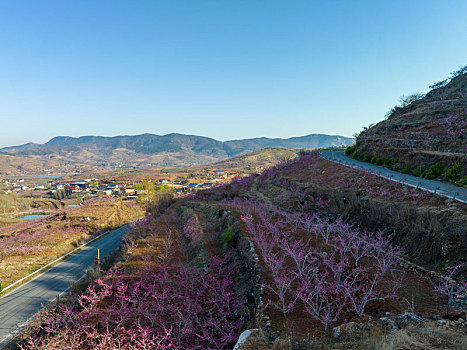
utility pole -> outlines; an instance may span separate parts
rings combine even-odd
[[[98,266],[100,265],[100,251],[98,247],[97,251],[97,255],[94,260],[94,264]]]

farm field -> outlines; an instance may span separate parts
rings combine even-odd
[[[67,208],[52,212],[45,212],[46,216],[32,220],[22,220],[4,227],[0,228],[0,280],[3,287],[7,286],[82,244],[88,240],[108,230],[113,229],[136,219],[144,214],[137,204],[113,199],[94,199],[86,202],[86,204],[75,208]]]
[[[14,193],[0,193],[0,228],[19,222],[20,217],[26,214],[39,213],[43,213],[47,214],[55,211],[63,206],[63,204],[56,200],[50,198],[46,195],[41,196],[40,194],[34,193],[34,196],[30,195],[28,197]]]
[[[148,207],[148,216],[127,236],[118,262],[90,283],[86,292],[76,290],[61,302],[40,314],[27,330],[28,348],[57,349],[69,342],[76,348],[231,349],[243,330],[254,329],[254,334],[241,349],[332,348],[369,348],[376,344],[421,344],[426,348],[462,348],[466,343],[461,321],[465,316],[457,307],[465,301],[457,299],[442,277],[450,272],[457,278],[465,278],[465,268],[448,268],[465,262],[465,256],[437,248],[431,237],[426,237],[424,255],[414,249],[410,240],[419,239],[412,223],[444,205],[444,200],[429,194],[324,160],[311,153],[227,185],[177,199],[163,198]],[[391,217],[404,214],[389,206],[395,203],[402,205],[409,221],[391,231],[377,228],[383,224],[377,220],[366,222],[370,209],[375,216],[382,210]],[[425,223],[441,230],[456,220],[465,220],[465,205],[453,203],[449,210],[443,213],[443,218],[452,215],[451,220]],[[456,246],[456,253],[466,247]],[[424,331],[435,336],[424,337]]]

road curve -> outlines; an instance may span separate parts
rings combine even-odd
[[[317,153],[323,158],[351,167],[374,172],[375,175],[397,182],[405,184],[409,186],[422,189],[432,193],[452,199],[460,202],[467,203],[467,189],[450,184],[438,181],[425,179],[390,170],[381,166],[378,166],[371,163],[361,162],[351,158],[346,157],[344,151],[321,150]]]
[[[98,248],[102,259],[120,246],[123,235],[130,230],[130,226],[126,225],[110,232],[100,239],[95,241],[69,257],[60,262],[31,280],[0,297],[0,349],[4,347],[29,319],[46,304],[52,301],[58,296],[67,290],[71,283],[82,277],[85,270],[94,263],[94,258],[97,253]]]

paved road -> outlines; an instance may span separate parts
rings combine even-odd
[[[90,244],[64,260],[60,262],[28,282],[7,293],[7,294],[0,298],[0,349],[5,346],[14,334],[18,332],[28,319],[41,309],[43,304],[46,304],[52,301],[59,295],[68,289],[71,283],[82,277],[85,270],[94,263],[94,258],[97,253],[97,249],[100,248],[100,256],[103,258],[120,246],[123,235],[130,230],[129,225],[125,225],[109,233],[102,238]]]
[[[377,175],[394,181],[403,183],[412,187],[419,188],[446,197],[465,203],[467,203],[467,189],[450,184],[438,181],[425,179],[410,175],[403,174],[399,172],[393,171],[386,168],[369,163],[361,162],[351,158],[346,157],[344,151],[338,151],[320,150],[319,152],[320,156],[326,159],[352,167],[372,171]]]

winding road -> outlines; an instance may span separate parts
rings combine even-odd
[[[43,305],[47,304],[68,290],[72,282],[79,280],[83,275],[84,271],[90,266],[94,264],[94,258],[99,248],[100,252],[100,257],[104,258],[120,246],[123,235],[130,230],[130,226],[126,225],[110,232],[101,238],[84,247],[80,250],[29,281],[10,291],[0,298],[0,349],[4,347],[11,339],[34,314],[41,309]]]
[[[421,178],[411,175],[403,174],[399,172],[393,171],[383,167],[375,165],[371,163],[361,162],[351,158],[346,157],[344,151],[321,150],[317,153],[323,158],[351,167],[374,172],[375,175],[397,182],[405,184],[412,187],[417,188],[442,196],[464,203],[467,203],[467,189],[462,187],[455,186],[455,185],[438,181]]]

